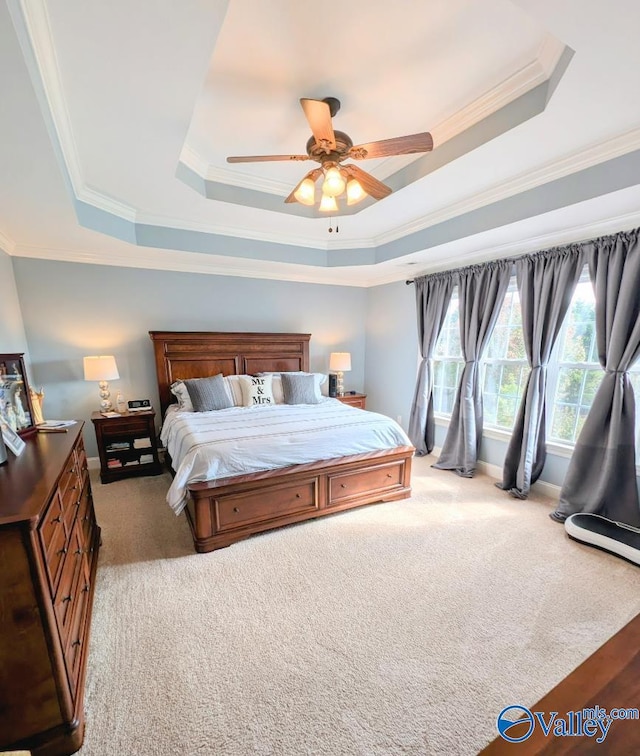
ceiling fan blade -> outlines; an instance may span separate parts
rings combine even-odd
[[[427,152],[433,150],[433,140],[429,132],[410,135],[363,144],[352,147],[347,156],[356,159],[369,159],[416,153]]]
[[[363,188],[365,192],[377,200],[382,199],[392,193],[391,189],[370,174],[361,169],[357,166],[349,164],[341,166],[341,170],[351,177],[357,180]]]
[[[332,123],[330,107],[325,101],[317,100],[306,98],[301,98],[300,102],[318,147],[325,149],[327,153],[336,149],[335,137]]]
[[[226,159],[228,163],[264,162],[279,161],[304,161],[312,159],[307,155],[267,155],[265,156],[231,156]]]
[[[323,172],[321,168],[317,168],[310,171],[303,177],[290,194],[285,200],[285,203],[289,203],[298,202],[294,195],[301,185],[306,179],[311,179],[314,183]]]

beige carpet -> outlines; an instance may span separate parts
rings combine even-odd
[[[82,756],[202,754],[325,755],[474,754],[495,736],[495,717],[506,704],[532,704],[640,610],[640,571],[627,563],[567,539],[563,527],[547,518],[552,505],[543,499],[516,501],[495,488],[489,478],[462,479],[449,472],[432,470],[428,458],[414,460],[413,499],[373,506],[274,531],[207,555],[194,554],[185,518],[176,518],[165,503],[166,476],[94,486],[97,514],[103,530],[86,690],[87,730]]]

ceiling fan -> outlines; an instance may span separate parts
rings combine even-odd
[[[295,155],[236,156],[226,157],[229,163],[314,160],[321,165],[307,173],[285,200],[285,203],[297,202],[307,205],[315,204],[315,186],[319,176],[324,175],[320,211],[335,212],[339,209],[335,199],[346,192],[347,204],[352,205],[369,196],[379,200],[389,195],[393,190],[370,174],[353,164],[341,164],[348,159],[360,160],[426,152],[433,150],[433,140],[430,133],[426,132],[367,143],[354,146],[348,134],[333,129],[332,118],[340,110],[340,101],[332,96],[321,100],[301,98],[300,102],[305,116],[313,133],[306,145],[306,155]]]

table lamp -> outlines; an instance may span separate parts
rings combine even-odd
[[[330,363],[329,367],[331,371],[336,372],[337,376],[337,396],[344,396],[343,372],[351,370],[351,356],[349,352],[335,352],[330,354]]]
[[[110,380],[115,380],[119,379],[119,373],[114,356],[106,356],[88,356],[83,358],[84,370],[84,379],[87,381],[98,381],[101,401],[100,406],[101,411],[109,411],[112,407],[108,382]]]

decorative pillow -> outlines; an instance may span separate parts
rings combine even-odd
[[[186,386],[183,381],[176,381],[171,385],[170,390],[173,395],[177,398],[177,402],[180,410],[192,412],[194,411],[193,405]]]
[[[209,377],[185,380],[184,383],[188,392],[195,412],[199,412],[226,409],[234,406],[232,401],[226,389],[222,374]]]
[[[285,404],[315,404],[319,403],[317,382],[313,374],[300,374],[282,373],[281,377]]]
[[[302,371],[288,371],[285,373],[266,373],[268,372],[258,373],[258,375],[273,375],[274,380],[273,385],[273,392],[277,403],[285,403],[284,396],[282,392],[280,379],[283,374],[292,375],[310,375],[314,377],[316,384],[316,396],[319,402],[323,396],[328,396],[328,375],[320,373],[309,373]]]
[[[228,392],[233,402],[234,406],[240,407],[244,406],[242,390],[242,382],[244,378],[247,378],[251,376],[234,375],[224,376],[224,381]]]
[[[276,405],[272,390],[272,375],[266,375],[264,376],[242,376],[241,387],[242,385],[243,403],[245,407],[265,405]]]

